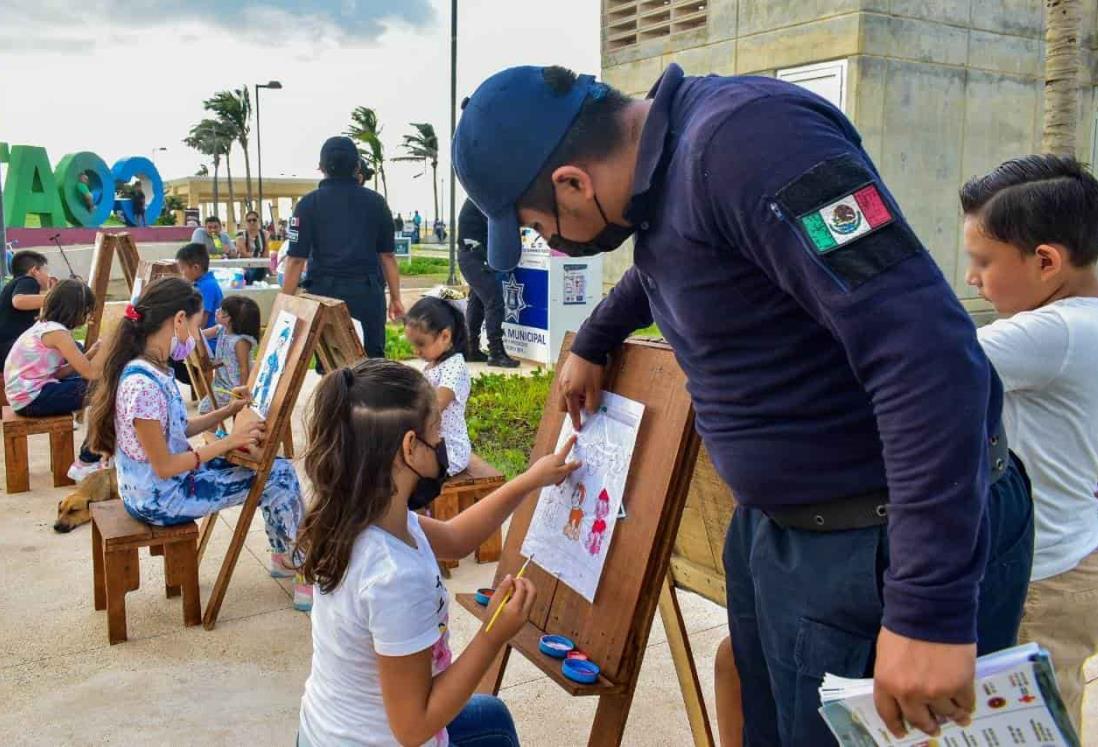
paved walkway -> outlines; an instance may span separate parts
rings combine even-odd
[[[141,588],[127,596],[129,642],[112,647],[107,644],[105,613],[93,611],[89,526],[61,536],[52,531],[56,504],[68,489],[50,489],[47,437],[31,437],[31,493],[0,496],[0,688],[0,744],[242,745],[292,743],[303,684],[309,672],[311,645],[308,617],[292,609],[289,582],[271,579],[266,572],[266,543],[259,515],[253,523],[215,630],[182,627],[180,601],[164,599],[161,561],[141,552]],[[501,696],[513,711],[523,745],[554,747],[585,744],[596,702],[589,698],[571,698],[520,656],[512,657]],[[657,614],[624,741],[629,746],[687,746],[691,739],[665,636]],[[681,594],[681,602],[704,689],[711,701],[713,652],[725,633],[725,610],[694,595]],[[223,513],[201,572],[202,594],[208,595],[237,516],[234,510]],[[466,559],[446,584],[454,594],[490,584],[495,565],[480,566]],[[473,619],[454,603],[451,633],[455,651],[461,651],[476,629]],[[299,451],[303,445],[300,404],[294,434]],[[318,379],[312,372],[306,380],[304,402]]]

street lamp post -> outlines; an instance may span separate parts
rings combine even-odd
[[[152,158],[154,165],[156,164],[157,154],[158,152],[162,152],[167,151],[167,147],[160,146],[162,147],[157,147],[152,150]]]
[[[451,62],[450,141],[452,147],[456,125],[457,96],[456,89],[457,39],[457,0],[451,0]],[[457,284],[456,269],[456,227],[452,224],[449,228],[449,273],[448,284],[452,286]],[[451,153],[450,164],[450,220],[454,223],[456,200],[456,183],[453,159]]]
[[[258,201],[260,217],[260,225],[263,225],[262,209],[263,193],[262,160],[260,124],[260,111],[259,88],[278,90],[282,89],[282,84],[278,81],[272,81],[266,84],[255,84],[256,139],[257,145],[258,191]]]

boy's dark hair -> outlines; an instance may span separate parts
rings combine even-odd
[[[14,277],[18,277],[26,274],[33,269],[42,267],[48,264],[46,256],[38,252],[31,250],[20,250],[13,255],[10,268],[11,272]]]
[[[554,189],[551,179],[552,173],[565,164],[582,163],[610,155],[625,141],[625,128],[620,116],[630,103],[630,99],[616,89],[604,85],[601,96],[588,96],[567,133],[548,158],[545,164],[518,201],[519,206],[551,213],[554,206]],[[577,75],[571,70],[557,65],[543,69],[543,79],[557,93],[567,93],[577,81]]]
[[[317,584],[325,594],[338,586],[345,575],[356,538],[387,511],[395,491],[392,475],[393,465],[408,431],[413,431],[423,438],[437,400],[433,390],[422,374],[408,366],[386,359],[366,359],[350,368],[340,368],[327,373],[316,389],[307,420],[307,447],[303,464],[313,489],[313,499],[301,525],[297,545],[303,557],[301,570],[307,580]]]
[[[199,265],[204,273],[209,270],[209,264],[210,260],[208,251],[205,244],[194,242],[181,247],[177,252],[176,259],[186,264],[195,265]]]
[[[1066,248],[1072,265],[1083,268],[1098,261],[1098,182],[1086,167],[1073,158],[1046,154],[1025,156],[1008,160],[985,175],[970,179],[961,189],[960,198],[964,214],[978,217],[983,233],[989,238],[1015,246],[1023,253],[1032,254],[1040,244],[1058,244]]]
[[[221,309],[230,319],[233,334],[248,335],[258,340],[260,333],[260,310],[258,305],[253,299],[239,295],[229,295],[222,300]]]
[[[66,279],[59,282],[47,292],[39,316],[40,321],[49,321],[58,323],[70,330],[77,328],[85,323],[96,302],[94,294],[88,285],[81,280]]]
[[[115,401],[123,371],[128,363],[144,353],[148,336],[155,333],[181,310],[189,317],[203,310],[201,294],[189,283],[178,277],[161,277],[148,286],[134,305],[139,319],[123,318],[113,336],[105,356],[101,378],[92,393],[88,440],[91,449],[106,456],[113,455],[116,445],[115,416]]]
[[[210,215],[205,218],[204,224],[216,223],[221,224],[220,218],[216,215]]]
[[[415,303],[407,313],[404,320],[406,326],[412,326],[424,332],[438,336],[443,330],[450,329],[452,347],[443,354],[437,362],[441,362],[458,353],[466,354],[468,342],[468,334],[465,318],[459,308],[449,302],[433,296],[425,296]]]

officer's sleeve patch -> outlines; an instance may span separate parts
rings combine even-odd
[[[878,177],[853,155],[844,155],[819,163],[783,187],[776,195],[782,217],[799,234],[806,250],[848,288],[857,287],[901,261],[924,250],[910,228],[881,191]]]
[[[286,233],[288,240],[294,242],[298,241],[299,234],[298,233],[298,229],[300,226],[300,218],[296,215],[291,217]]]

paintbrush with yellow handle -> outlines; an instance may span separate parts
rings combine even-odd
[[[485,628],[485,632],[489,632],[505,606],[509,601],[512,595],[514,586],[508,591],[504,598],[500,602]],[[533,558],[533,554],[530,555],[524,563],[516,575],[514,579],[522,578],[528,566]]]

